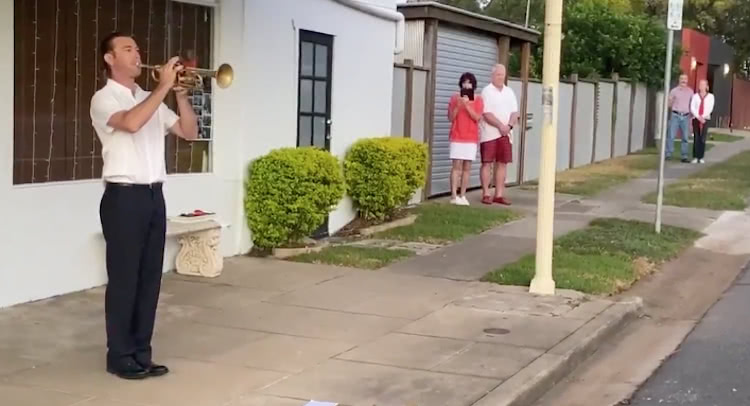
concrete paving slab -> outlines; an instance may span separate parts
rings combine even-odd
[[[160,406],[152,403],[149,404],[145,403],[124,402],[117,400],[110,399],[99,397],[95,397],[73,405],[71,406]]]
[[[59,391],[45,390],[32,387],[11,385],[0,383],[0,397],[2,404],[16,406],[72,406],[88,399],[89,397],[64,393]]]
[[[213,358],[212,361],[221,364],[241,366],[290,373],[298,373],[346,351],[355,346],[349,343],[336,341],[274,334],[267,334],[263,337],[232,349],[228,349]]]
[[[329,360],[324,364],[270,386],[262,391],[267,394],[297,398],[309,398],[321,401],[336,402],[354,406],[392,405],[468,405],[499,384],[497,380],[398,368],[386,366],[337,360]]]
[[[707,235],[694,243],[696,247],[706,249],[713,252],[734,255],[743,255],[750,254],[750,236],[747,232],[750,227],[750,214],[745,212],[724,212],[718,219],[707,227],[704,231]]]
[[[515,292],[503,292],[487,287],[493,285],[487,284],[482,287],[486,290],[475,292],[469,297],[455,301],[453,305],[459,307],[482,310],[487,310],[508,315],[524,316],[528,315],[560,317],[565,316],[582,304],[582,297],[564,297],[555,295],[545,296],[534,296],[525,291]]]
[[[467,286],[439,279],[413,275],[364,271],[356,271],[341,277],[301,290],[271,298],[267,302],[323,309],[375,315],[387,317],[404,318],[415,320],[442,307],[465,293]]]
[[[168,357],[178,357],[201,361],[211,361],[224,355],[251,342],[264,338],[267,334],[254,331],[195,323],[185,321],[181,322],[160,325],[160,331],[155,336],[152,344],[155,354]]]
[[[284,261],[280,262],[274,259],[243,256],[225,259],[225,269],[219,277],[213,278],[208,278],[185,276],[174,273],[169,276],[178,280],[214,284],[220,284],[264,290],[287,292],[309,286],[344,275],[353,270],[345,267],[333,267],[322,265]]]
[[[222,311],[210,309],[203,310],[195,315],[195,320],[205,324],[246,329],[265,332],[358,343],[387,333],[398,329],[407,324],[410,320],[369,315],[347,313],[293,306],[261,303],[251,309]]]
[[[707,216],[703,213],[697,213],[693,211],[680,211],[670,207],[664,207],[662,211],[662,224],[667,225],[681,227],[698,231],[703,230],[716,220],[719,214],[713,211],[713,215]],[[624,211],[617,217],[628,220],[635,220],[649,223],[653,223],[655,220],[656,209],[654,205],[652,208],[642,208]]]
[[[491,235],[482,235],[468,238],[457,244],[435,251],[432,255],[412,258],[402,262],[383,268],[381,272],[390,272],[446,278],[451,280],[472,281],[478,280],[487,273],[505,264],[514,262],[534,249],[534,240],[526,238],[516,238]]]
[[[251,395],[232,402],[224,406],[302,406],[308,403],[310,400],[303,400],[264,395]]]
[[[582,325],[584,321],[576,319],[566,319],[558,317],[532,316],[518,316],[492,311],[451,306],[447,307],[430,315],[399,330],[401,332],[420,335],[515,345],[528,348],[549,349]],[[485,329],[495,328],[507,330],[506,334],[495,335],[486,333]]]
[[[435,337],[430,337],[396,333],[391,333],[373,342],[356,348],[337,356],[337,359],[416,369],[430,370],[437,365],[448,360],[463,350],[469,348],[472,343],[467,341]]]
[[[544,353],[542,350],[499,344],[481,343],[476,343],[436,366],[432,370],[442,372],[499,379],[504,380],[514,375]]]
[[[158,360],[173,369],[171,373],[162,377],[140,381],[126,381],[115,378],[104,371],[105,357],[102,352],[72,354],[52,364],[25,371],[8,378],[8,382],[23,384],[72,394],[85,397],[100,397],[133,403],[140,403],[150,405],[171,405],[188,404],[192,406],[212,406],[221,405],[238,398],[242,395],[270,384],[284,377],[281,373],[193,361],[177,358],[163,358]]]
[[[192,281],[186,281],[175,278],[167,278],[162,285],[160,297],[160,304],[175,305],[184,305],[222,309],[252,306],[259,302],[282,293],[282,291],[253,289],[221,284],[209,284]]]
[[[41,365],[45,362],[25,357],[21,355],[13,353],[11,350],[0,350],[0,377],[19,371]]]
[[[531,216],[516,222],[511,223],[505,226],[487,232],[487,235],[512,237],[536,240],[537,217]],[[577,219],[564,219],[559,216],[555,219],[553,226],[553,230],[555,237],[557,237],[579,229],[585,228],[595,217],[587,216],[577,216]]]

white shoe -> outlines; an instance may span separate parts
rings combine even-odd
[[[704,159],[700,159],[699,162],[701,164],[705,164],[705,163]]]
[[[470,206],[470,204],[466,196],[462,196],[458,198],[459,202],[458,204],[464,206]]]
[[[694,158],[691,162],[692,164],[696,164],[698,163],[698,159]]]
[[[453,198],[450,200],[450,204],[456,205],[460,205],[461,203],[461,202],[460,198],[456,197],[458,198]]]

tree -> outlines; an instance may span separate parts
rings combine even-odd
[[[467,10],[472,12],[481,13],[482,9],[477,1],[478,0],[438,0],[438,2],[444,4],[456,7]]]
[[[664,80],[663,64],[654,61],[662,61],[666,52],[665,35],[665,27],[650,18],[618,11],[605,2],[586,0],[576,2],[566,9],[563,24],[563,30],[561,74],[566,75],[577,73],[582,77],[611,77],[612,73],[654,86],[660,86]],[[673,71],[677,71],[680,49],[675,49],[673,64]]]
[[[737,1],[727,11],[728,16],[724,24],[722,31],[723,36],[729,45],[733,46],[735,51],[735,64],[740,73],[746,77],[750,76],[750,2],[746,1]]]

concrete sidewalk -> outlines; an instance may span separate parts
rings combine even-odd
[[[294,263],[244,257],[228,259],[223,275],[215,279],[194,279],[171,274],[165,278],[154,346],[157,361],[166,363],[173,371],[167,376],[139,382],[122,381],[104,372],[103,288],[11,308],[0,312],[0,396],[3,404],[18,406],[126,405],[197,406],[302,405],[312,399],[348,405],[501,405],[539,395],[586,356],[641,306],[638,300],[621,303],[585,297],[579,293],[562,291],[556,297],[534,297],[521,288]]]
[[[561,290],[555,297],[535,297],[522,288],[476,282],[487,272],[534,251],[536,223],[536,192],[512,189],[513,208],[525,212],[526,218],[376,272],[244,257],[227,259],[223,275],[215,279],[187,278],[172,274],[165,276],[154,344],[156,361],[168,364],[172,374],[136,383],[120,380],[104,372],[104,345],[103,287],[0,311],[0,403],[16,406],[162,406],[183,405],[198,406],[303,405],[312,399],[348,405],[379,406],[423,405],[490,406],[530,404],[594,351],[641,309],[640,299],[634,297],[618,302]],[[556,235],[582,228],[597,217],[612,216],[652,221],[654,207],[639,203],[640,196],[656,186],[647,176],[590,199],[562,195],[557,198]],[[715,222],[720,212],[665,207],[664,222],[702,230]],[[750,141],[718,145],[707,154],[708,165],[668,164],[667,179],[677,179],[749,147]],[[703,244],[725,244],[721,234]]]
[[[416,256],[385,268],[388,272],[470,281],[478,280],[487,273],[519,260],[523,256],[534,252],[536,246],[537,190],[525,190],[518,188],[509,188],[506,194],[513,203],[512,209],[525,214],[524,218],[478,235],[469,237],[458,243],[437,250],[426,256]],[[658,171],[653,171],[643,176],[589,198],[560,194],[555,197],[554,237],[585,228],[595,218],[610,217],[649,222],[655,222],[656,205],[640,203],[642,197],[655,191],[657,187]],[[730,143],[716,142],[715,147],[706,153],[706,164],[687,164],[672,160],[665,163],[665,185],[671,184],[680,179],[723,161],[740,152],[750,149],[750,138]],[[662,212],[662,224],[684,227],[701,231],[718,219],[722,212],[709,210],[664,206]],[[473,206],[486,207],[481,204],[481,189],[469,192],[468,198]],[[504,208],[506,206],[495,205],[489,207]],[[449,198],[442,198],[438,201],[447,202]],[[747,133],[734,132],[738,135]]]

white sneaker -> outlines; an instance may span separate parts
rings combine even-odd
[[[705,163],[704,159],[700,159],[699,162],[701,164],[705,164]]]
[[[698,163],[698,159],[696,158],[694,158],[691,162],[692,164],[696,164]]]
[[[458,198],[453,198],[450,200],[450,204],[456,205],[460,205],[461,203],[461,202],[460,198],[456,197]]]
[[[458,204],[464,206],[470,206],[470,204],[466,196],[462,196],[458,198],[459,202]]]

